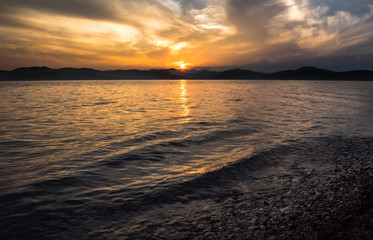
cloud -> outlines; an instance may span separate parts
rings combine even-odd
[[[0,12],[22,13],[23,10],[29,9],[56,14],[87,18],[94,19],[114,19],[118,17],[116,12],[114,3],[112,1],[108,1],[103,5],[103,1],[97,0],[69,0],[61,1],[39,0],[2,0],[2,4],[0,6]]]
[[[332,16],[341,11],[346,12],[347,12],[353,15],[360,16],[365,15],[365,14],[370,12],[368,5],[373,3],[369,0],[357,0],[353,1],[341,0],[327,0],[329,1],[321,0],[317,0],[313,1],[307,1],[307,5],[311,8],[316,8],[319,6],[325,7],[328,9],[326,13],[327,16]]]
[[[373,48],[373,5],[370,0],[358,0],[354,1],[342,0],[174,0],[73,0],[60,1],[39,0],[2,0],[0,7],[0,43],[2,50],[0,56],[1,68],[50,64],[54,67],[72,66],[106,68],[136,67],[140,68],[155,67],[170,67],[172,63],[182,60],[200,66],[240,65],[262,67],[266,64],[272,68],[284,66],[284,62],[294,64],[319,62],[329,66],[346,66],[345,62],[350,59],[365,67],[372,62]],[[324,59],[333,60],[337,65],[330,64]]]
[[[181,0],[177,2],[181,3],[180,4],[184,14],[189,15],[189,12],[192,10],[200,10],[207,7],[207,1],[205,0]]]
[[[250,1],[244,0],[229,0],[227,3],[227,10],[226,8],[229,23],[234,25],[238,29],[239,34],[247,40],[245,41],[261,41],[268,36],[268,31],[267,27],[270,21],[276,16],[282,14],[286,7],[278,1],[272,0],[254,0]]]
[[[351,2],[345,1],[319,1],[297,0],[277,0],[255,1],[229,0],[227,8],[229,22],[237,28],[239,33],[234,40],[240,53],[237,58],[238,62],[245,58],[253,65],[264,61],[273,65],[283,65],[280,61],[297,62],[314,62],[314,59],[333,59],[338,57],[355,54],[366,55],[364,59],[368,62],[371,57],[373,33],[372,27],[372,6],[365,0]],[[245,47],[248,53],[243,52]]]

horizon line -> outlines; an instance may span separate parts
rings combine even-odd
[[[338,73],[344,72],[361,71],[368,71],[373,72],[373,70],[364,69],[362,68],[350,70],[345,70],[339,71],[331,70],[327,68],[317,67],[310,65],[304,65],[299,67],[293,68],[285,68],[281,70],[271,71],[258,71],[245,67],[241,66],[225,66],[211,67],[207,66],[201,67],[193,67],[186,69],[178,69],[174,67],[168,68],[127,68],[107,69],[103,70],[101,69],[97,69],[93,67],[68,67],[70,66],[62,67],[51,67],[43,65],[44,66],[24,66],[13,68],[12,70],[8,70],[0,69],[0,71],[10,72],[14,71],[18,69],[41,68],[47,68],[52,70],[69,69],[86,69],[104,72],[107,71],[128,71],[132,70],[141,71],[164,70],[176,70],[180,72],[184,72],[192,70],[202,71],[205,70],[207,71],[222,72],[233,70],[238,70],[251,71],[259,73],[269,74],[274,73],[291,70],[292,71],[298,70],[304,68],[311,68],[330,71]],[[215,70],[220,68],[225,70]]]

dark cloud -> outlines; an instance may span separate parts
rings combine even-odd
[[[192,23],[194,22],[194,20],[191,13],[194,10],[200,10],[206,8],[208,0],[173,0],[177,3],[178,3],[181,9],[181,11],[185,21]]]
[[[349,1],[345,0],[318,0],[312,1],[298,0],[292,1],[268,0],[254,0],[250,1],[240,0],[228,0],[226,9],[229,23],[233,24],[238,32],[235,38],[235,43],[255,43],[256,51],[245,51],[241,48],[235,59],[230,61],[237,63],[242,62],[251,62],[253,67],[261,71],[266,68],[274,70],[285,67],[321,63],[334,69],[347,67],[347,56],[354,56],[350,58],[351,61],[358,62],[361,66],[363,61],[372,62],[372,51],[373,32],[372,10],[368,4],[373,4],[370,0]],[[332,60],[335,64],[327,64]],[[360,61],[356,56],[360,56]]]
[[[117,17],[115,6],[112,3],[112,1],[90,0],[66,0],[62,1],[40,0],[2,0],[0,7],[0,12],[10,12],[21,13],[26,10],[33,10],[58,14],[72,16],[94,19],[112,19]]]
[[[315,8],[320,6],[323,7],[327,7],[328,9],[327,14],[328,16],[332,16],[336,14],[336,12],[340,11],[349,12],[349,13],[354,15],[361,16],[369,12],[370,12],[369,4],[373,4],[371,0],[356,0],[352,1],[348,0],[315,0],[313,1],[309,1],[309,5],[311,8]]]
[[[2,13],[0,16],[0,26],[4,26],[12,28],[28,28],[32,26],[26,22],[16,18],[13,15],[5,13]]]
[[[187,10],[195,9],[199,10],[205,8],[207,5],[207,0],[180,0],[181,7]]]
[[[273,0],[228,0],[227,3],[227,9],[226,7],[228,21],[236,27],[239,33],[243,35],[249,41],[263,41],[263,39],[267,37],[267,27],[270,21],[276,16],[282,13],[286,8],[283,4],[277,1]]]

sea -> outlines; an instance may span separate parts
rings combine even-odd
[[[245,187],[245,191],[269,191],[282,186],[265,184],[265,178],[280,179],[283,174],[291,175],[293,170],[286,167],[286,151],[290,149],[301,153],[302,149],[294,146],[305,145],[327,139],[332,141],[373,136],[373,82],[363,81],[295,81],[249,80],[68,80],[64,81],[0,81],[0,235],[2,239],[115,239],[124,233],[150,222],[157,222],[160,227],[165,218],[172,222],[173,216],[187,214],[186,208],[193,212],[192,203],[200,209],[209,207],[202,204],[209,199],[217,199],[237,186]],[[317,151],[315,157],[328,153]]]

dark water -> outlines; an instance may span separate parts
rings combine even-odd
[[[56,81],[34,82],[0,82],[0,236],[20,238],[50,238],[58,236],[87,236],[96,229],[105,225],[104,230],[115,238],[115,230],[132,227],[127,223],[152,209],[161,209],[168,204],[183,204],[194,201],[201,201],[220,194],[222,190],[238,184],[260,179],[264,169],[279,166],[278,175],[292,172],[280,164],[286,158],[284,152],[294,148],[296,143],[315,141],[321,138],[373,136],[373,82],[283,81],[216,81],[164,80],[158,81]]]

